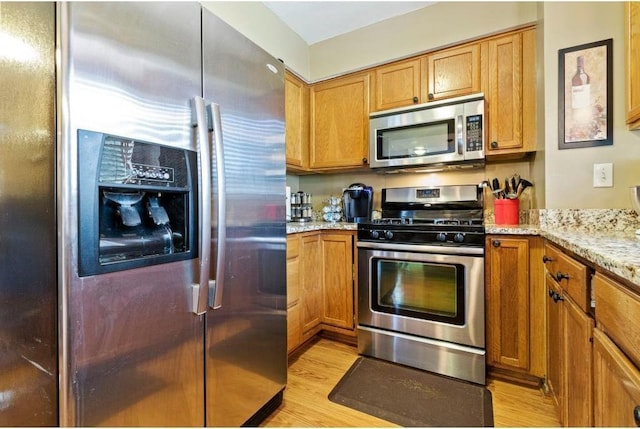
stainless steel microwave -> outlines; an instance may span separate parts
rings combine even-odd
[[[370,168],[391,168],[398,169],[425,166],[457,167],[480,165],[484,163],[485,153],[485,106],[484,95],[480,93],[469,96],[460,97],[403,108],[370,113]]]

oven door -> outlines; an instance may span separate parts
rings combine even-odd
[[[369,242],[358,242],[359,279],[358,284],[358,321],[359,325],[481,348],[485,346],[484,289],[484,248],[394,244]]]

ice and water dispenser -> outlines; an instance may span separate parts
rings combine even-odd
[[[197,174],[196,153],[188,150],[99,133],[81,130],[78,135],[79,247],[79,274],[84,276],[117,271],[196,257],[198,220],[197,215]]]

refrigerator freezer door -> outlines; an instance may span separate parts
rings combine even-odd
[[[53,3],[27,3],[1,2],[0,7],[0,73],[2,83],[0,93],[0,426],[56,426],[58,422],[57,379],[57,344],[56,321],[57,306],[56,265],[55,168],[55,36],[55,7]]]
[[[225,23],[203,9],[203,57],[204,99],[219,104],[226,187],[214,199],[222,198],[226,203],[226,257],[223,292],[217,303],[218,308],[208,310],[206,342],[207,426],[238,426],[243,424],[281,392],[286,383],[287,359],[286,353],[285,196],[284,85],[283,65]],[[212,238],[216,241],[216,225],[213,225]]]
[[[60,424],[64,426],[202,426],[204,422],[204,317],[192,313],[192,291],[198,275],[197,258],[83,277],[78,276],[78,225],[87,220],[78,216],[78,164],[87,161],[78,155],[78,130],[88,130],[181,149],[196,150],[196,137],[192,122],[191,99],[201,94],[200,4],[196,3],[60,2],[58,6],[60,47],[60,124],[59,185],[61,192],[59,204],[60,274],[62,281],[60,323],[61,346],[60,359]]]

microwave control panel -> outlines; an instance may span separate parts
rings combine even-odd
[[[477,151],[483,151],[483,123],[481,114],[466,116],[466,152]]]

